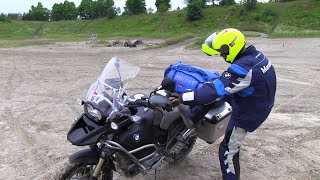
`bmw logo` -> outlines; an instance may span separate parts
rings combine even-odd
[[[223,77],[227,79],[231,78],[231,74],[229,72],[225,72],[224,74],[223,72]]]
[[[140,135],[138,134],[134,134],[133,137],[134,141],[139,142],[140,140]]]

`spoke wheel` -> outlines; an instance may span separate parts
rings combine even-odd
[[[96,166],[95,165],[85,164],[75,164],[67,163],[54,177],[53,179],[58,180],[89,180],[94,171],[94,170]],[[102,169],[98,178],[100,180],[112,180],[113,178],[113,172],[108,166],[104,166]]]

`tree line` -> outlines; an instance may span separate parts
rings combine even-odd
[[[36,7],[32,5],[30,10],[22,15],[20,14],[11,13],[6,16],[3,14],[0,15],[0,21],[8,21],[9,19],[22,20],[45,21],[73,20],[78,19],[93,19],[102,18],[106,17],[110,19],[116,17],[114,16],[120,15],[121,11],[119,7],[115,7],[114,0],[82,0],[79,6],[77,8],[74,3],[66,0],[62,3],[56,3],[53,5],[52,10],[45,8],[39,1]],[[185,0],[187,13],[187,17],[190,21],[194,21],[203,18],[202,9],[209,7],[220,6],[230,6],[236,4],[235,0]],[[124,11],[121,15],[136,15],[140,14],[153,13],[154,11],[152,8],[146,9],[146,4],[145,0],[126,0]],[[158,13],[166,12],[171,10],[171,5],[170,0],[156,0],[155,5]],[[241,0],[240,3],[245,4],[248,10],[254,9],[256,4],[257,4],[257,0]],[[272,2],[277,2],[290,1],[292,0],[269,0]]]

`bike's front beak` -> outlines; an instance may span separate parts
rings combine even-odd
[[[109,134],[115,131],[111,129],[109,124],[107,124],[103,126],[99,125],[93,120],[88,117],[84,114],[82,114],[74,123],[69,131],[67,135],[67,139],[74,145],[81,146],[89,145],[98,143],[104,134]]]

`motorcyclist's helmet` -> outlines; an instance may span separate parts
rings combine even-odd
[[[202,46],[202,51],[209,55],[217,55],[221,54],[226,56],[225,60],[230,63],[234,63],[233,62],[239,53],[244,47],[246,43],[244,35],[239,31],[239,30],[231,28],[227,28],[229,29],[225,29],[218,33],[216,32],[211,35],[207,38]]]

